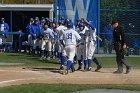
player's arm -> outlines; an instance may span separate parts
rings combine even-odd
[[[96,35],[96,38],[100,40],[101,41],[102,41],[102,37],[101,39],[100,37]]]
[[[95,30],[95,28],[92,21],[90,21],[88,22],[85,18],[81,18],[81,20],[82,20],[92,28],[92,30]]]
[[[81,43],[81,36],[77,33],[79,32],[74,31],[76,37],[77,43],[76,47],[77,46],[78,47]]]
[[[6,23],[5,22],[6,28],[4,34],[5,38],[7,38],[8,37],[9,25]]]
[[[62,34],[60,38],[59,36],[59,40],[60,44],[62,44],[64,47],[65,45],[64,41],[65,37],[64,39],[64,34]]]

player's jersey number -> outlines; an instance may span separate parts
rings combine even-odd
[[[51,36],[47,33],[44,34],[44,39],[49,39],[50,37]]]
[[[66,33],[66,39],[72,39],[72,33]]]

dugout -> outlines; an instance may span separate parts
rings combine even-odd
[[[46,17],[53,18],[53,4],[0,4],[0,18],[3,17],[5,18],[5,22],[9,24],[9,32],[14,32],[23,31],[21,32],[26,33],[26,29],[25,29],[28,23],[29,23],[29,19],[32,17],[33,18],[37,17],[41,18],[42,17]],[[12,41],[10,42],[13,42],[13,46],[16,50],[17,49],[19,48],[15,47],[19,45],[19,34],[15,33],[17,34],[12,33],[14,34],[11,33],[9,38],[7,39]],[[24,42],[27,39],[26,36],[21,38],[23,39]],[[10,37],[14,37],[12,38],[10,39]],[[7,41],[9,42],[11,41]]]
[[[23,30],[21,31],[26,32],[25,29],[26,26],[29,21],[29,18],[33,17],[33,18],[37,16],[40,18],[42,17],[46,17],[53,18],[53,4],[0,4],[0,17],[4,17],[5,18],[7,23],[8,23],[10,28],[10,32],[14,31]]]

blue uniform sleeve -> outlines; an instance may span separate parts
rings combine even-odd
[[[6,22],[5,24],[5,32],[4,35],[6,39],[8,36],[9,26]]]
[[[59,40],[60,44],[63,44],[61,45],[65,46],[63,40]]]
[[[58,35],[56,34],[54,34],[54,41],[57,41],[58,39]]]
[[[30,34],[31,34],[31,25],[28,24],[26,27],[27,33]]]
[[[93,29],[91,30],[95,30],[95,29],[94,25],[92,21],[90,21],[86,23]]]
[[[31,26],[29,30],[30,33],[33,37],[33,26]]]

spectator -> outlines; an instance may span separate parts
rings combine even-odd
[[[112,52],[112,44],[113,34],[113,30],[111,26],[111,24],[107,24],[109,25],[105,28],[104,33],[104,49],[103,50],[105,54],[109,53],[110,55]]]

